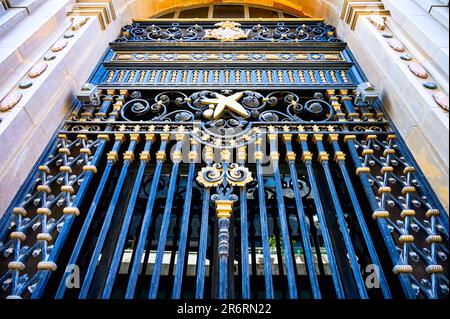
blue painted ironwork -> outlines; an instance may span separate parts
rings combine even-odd
[[[191,150],[189,162],[189,170],[188,174],[186,190],[185,195],[185,201],[183,209],[183,215],[181,223],[182,227],[180,234],[179,246],[177,255],[176,268],[173,291],[172,296],[173,299],[180,299],[181,290],[182,286],[183,275],[185,260],[187,241],[189,222],[190,213],[191,209],[192,195],[194,180],[195,166],[195,162],[197,155],[197,143],[191,140],[192,145]]]
[[[308,148],[307,139],[302,135],[298,138],[301,144],[303,155],[303,160],[306,166],[310,183],[314,196],[314,201],[316,206],[317,214],[322,232],[326,249],[328,259],[329,259],[332,276],[336,294],[337,298],[341,299],[345,298],[341,280],[335,257],[334,250],[328,230],[326,219],[324,213],[323,205],[320,200],[320,196],[312,164],[312,155]]]
[[[279,160],[279,156],[277,144],[277,134],[269,133],[268,137],[270,142],[270,154],[275,182],[275,186],[279,216],[284,252],[285,261],[287,273],[287,277],[289,292],[289,297],[293,300],[298,298],[294,268],[291,251],[291,242],[289,234],[287,218],[286,217],[286,211],[283,196],[282,184],[279,167],[278,168]]]
[[[143,151],[141,154],[139,170],[136,176],[131,196],[124,218],[116,246],[106,280],[102,294],[102,299],[106,299],[110,298],[114,283],[119,267],[127,235],[130,225],[136,202],[139,192],[146,167],[150,158],[150,152],[153,141],[154,143],[155,136],[150,134],[146,135],[146,143]]]
[[[242,299],[251,299],[250,284],[249,245],[248,238],[248,219],[247,196],[247,188],[244,184],[244,186],[240,187],[240,195],[239,199],[240,205],[240,211],[241,249],[241,253],[242,291]],[[240,166],[244,166],[247,158],[247,147],[243,147],[238,150],[238,158]]]
[[[173,160],[174,162],[172,169],[171,176],[169,184],[169,192],[167,196],[161,228],[160,233],[158,239],[158,246],[153,271],[150,287],[149,294],[149,299],[155,299],[157,296],[160,274],[161,272],[162,260],[164,256],[166,242],[173,202],[178,176],[179,165],[181,161],[181,155],[182,139],[184,136],[183,134],[181,139],[176,138],[178,141],[173,155],[179,158]]]
[[[161,71],[136,71],[131,69],[125,70],[122,68],[108,68],[100,83],[103,86],[123,88],[155,87],[182,88],[181,89],[198,87],[217,88],[227,87],[234,88],[270,87],[305,88],[321,88],[325,87],[342,88],[352,88],[356,87],[356,82],[348,67],[340,65],[338,68],[320,69],[306,69],[302,67],[285,69],[277,68],[260,67],[256,70],[240,69],[231,67],[224,70],[175,69],[168,68]]]
[[[297,43],[306,42],[342,42],[333,36],[335,28],[322,22],[305,22],[300,25],[296,23],[272,22],[266,22],[263,24],[248,23],[242,24],[231,22],[216,23],[212,22],[192,25],[192,23],[179,22],[171,23],[164,23],[153,21],[136,21],[131,24],[123,27],[121,35],[114,43],[119,45],[139,43],[155,43],[198,42],[203,42],[207,41],[218,42],[228,40],[227,35],[220,37],[220,32],[217,37],[210,31],[219,30],[228,30],[235,31],[238,39],[243,39],[240,41],[265,42]]]
[[[78,195],[73,203],[69,207],[75,210],[69,209],[70,214],[65,217],[63,226],[59,234],[48,258],[49,261],[56,260],[69,233],[70,229],[75,217],[76,212],[82,201],[84,195],[87,190],[89,183],[93,176],[93,171],[89,170],[85,174],[83,181],[77,193]],[[40,270],[38,273],[38,279],[32,293],[32,298],[35,299],[42,297],[43,291],[51,273],[51,270]],[[87,154],[83,154],[85,163],[91,163],[93,168],[100,159],[104,146],[104,142],[101,141],[92,161],[88,162]],[[83,142],[83,146],[85,146],[84,138],[82,138]]]
[[[295,165],[295,159],[291,142],[292,136],[286,133],[283,138],[286,145],[287,159],[289,165],[292,181],[300,229],[301,229],[302,243],[305,254],[306,263],[308,269],[308,273],[311,285],[312,293],[314,299],[321,299],[321,294],[317,276],[310,238],[310,233],[301,197],[299,186],[299,182]]]
[[[92,253],[90,261],[79,295],[79,299],[85,299],[88,295],[91,284],[100,255],[115,212],[119,197],[122,191],[122,188],[130,166],[132,159],[128,157],[125,157],[122,166],[119,178],[117,182],[111,202],[105,216],[103,224],[95,247]],[[130,142],[127,153],[129,152],[133,155],[137,140],[133,139]]]
[[[71,256],[69,260],[68,265],[76,265],[76,263],[86,238],[87,234],[101,198],[103,194],[105,186],[110,176],[111,171],[115,162],[112,158],[107,163],[103,172],[103,174],[97,189],[91,205],[87,214],[82,228],[80,231],[77,241],[75,245]],[[59,299],[63,297],[67,287],[66,280],[70,276],[70,272],[65,272],[60,282],[58,290],[56,294],[55,298]],[[117,152],[119,149],[122,143],[121,139],[116,140],[112,149],[112,152]]]
[[[376,270],[377,279],[379,282],[384,298],[391,299],[392,297],[390,290],[388,286],[387,281],[385,276],[369,231],[366,223],[364,219],[364,215],[358,200],[358,197],[356,193],[349,174],[345,162],[345,158],[339,157],[343,155],[345,156],[341,149],[337,140],[338,135],[330,135],[330,141],[332,144],[335,155],[335,159],[338,163],[340,167],[347,189],[361,229],[373,264],[377,267]]]
[[[389,254],[391,258],[395,264],[400,264],[400,259],[395,247],[395,244],[387,227],[387,225],[384,219],[377,218],[377,222],[388,250]],[[370,206],[371,204],[372,209],[376,211],[383,208],[382,206],[380,207],[376,198],[373,192],[372,193],[372,188],[368,179],[364,174],[360,174],[360,178],[362,183],[365,190],[368,195]],[[415,298],[415,295],[412,291],[411,285],[409,284],[407,276],[404,274],[400,274],[399,279],[401,283],[407,297],[410,298]],[[352,140],[348,140],[349,148],[350,153],[357,167],[362,167],[358,156],[354,142]]]
[[[146,208],[135,251],[135,255],[132,264],[125,298],[130,299],[134,297],[137,281],[141,266],[142,258],[147,239],[149,229],[152,218],[154,204],[158,187],[159,181],[164,160],[165,160],[165,155],[167,144],[167,132],[163,141],[162,139],[159,154],[164,156],[158,157],[150,192],[147,202]],[[145,259],[143,263],[147,262]]]
[[[339,226],[346,248],[348,257],[357,287],[358,287],[359,296],[363,299],[367,299],[368,296],[364,282],[359,268],[358,259],[354,250],[347,226],[342,208],[333,179],[328,161],[328,153],[325,151],[322,140],[322,136],[315,134],[314,138],[319,154],[319,161],[320,161],[326,176],[327,184],[330,191]]]
[[[122,29],[122,35],[112,44],[90,81],[98,86],[99,100],[76,105],[39,161],[22,190],[0,221],[0,297],[11,298],[71,297],[107,299],[124,292],[121,282],[127,282],[124,298],[141,297],[145,285],[138,285],[138,281],[150,283],[148,298],[163,297],[182,298],[185,293],[196,298],[277,297],[396,298],[448,298],[448,217],[379,102],[372,104],[355,101],[355,86],[366,79],[345,44],[334,37],[334,28],[319,22],[265,22],[257,25],[252,22],[214,24],[208,20],[197,24],[137,21]],[[371,263],[376,266],[379,289],[368,287],[360,267]],[[85,274],[81,290],[67,286],[74,264]],[[240,268],[241,285],[230,285],[235,275],[231,268],[237,260]],[[127,235],[136,236],[135,247],[125,249]],[[304,291],[296,284],[307,277],[311,286]],[[184,69],[180,67],[182,56],[192,51]],[[124,162],[118,165],[118,153],[125,148]],[[302,252],[306,266],[304,271],[297,255]],[[56,276],[57,289],[48,283],[51,276]],[[108,183],[116,180],[114,165],[120,175],[110,190]],[[103,217],[100,212],[105,197],[107,210]],[[74,220],[80,220],[80,230],[75,234]],[[133,161],[135,151],[141,151],[140,161]],[[372,209],[374,221],[369,221],[366,211]],[[63,253],[71,258],[65,263],[59,255]],[[93,253],[83,249],[92,242]],[[192,141],[191,147],[185,148],[182,141]],[[193,155],[203,150],[204,159]],[[269,157],[263,152],[267,146],[270,150]],[[330,150],[334,156],[334,162],[328,158]],[[150,277],[146,268],[154,266]],[[281,137],[285,143],[275,144]],[[256,290],[264,284],[264,292]],[[285,281],[273,282],[283,276]]]
[[[208,187],[203,190],[203,200],[201,220],[200,233],[200,242],[199,246],[197,268],[196,284],[196,288],[195,299],[203,299],[204,297],[205,274],[206,252],[208,240],[208,226],[210,199],[210,191]]]
[[[263,140],[259,139],[256,144],[256,159],[258,190],[260,220],[261,226],[261,233],[263,249],[264,261],[265,290],[267,299],[273,299],[274,297],[273,285],[272,270],[271,257],[269,243],[269,236],[267,220],[267,213],[265,201],[264,186],[264,177],[262,165],[262,157],[261,144]]]

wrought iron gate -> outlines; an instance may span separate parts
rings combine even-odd
[[[124,27],[121,35],[110,47],[90,80],[80,93],[80,98],[0,223],[0,296],[6,298],[400,298],[448,298],[448,218],[395,129],[363,77],[345,44],[334,36],[334,28],[318,20],[250,21],[241,23],[204,21],[194,24],[186,22],[136,21]]]

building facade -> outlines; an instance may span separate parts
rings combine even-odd
[[[425,15],[403,9],[394,1],[353,2],[271,1],[264,6],[247,1],[242,3],[198,1],[178,5],[173,1],[65,1],[34,1],[34,6],[5,1],[3,17],[19,15],[25,7],[30,16],[52,8],[53,27],[60,26],[60,39],[54,39],[24,76],[11,71],[11,65],[24,66],[26,56],[38,56],[40,50],[30,45],[37,35],[31,34],[16,51],[5,48],[1,133],[6,156],[2,159],[1,204],[5,207],[0,226],[0,279],[3,298],[235,298],[368,299],[413,298],[448,299],[448,142],[441,139],[448,135],[448,62],[442,62],[449,45],[439,36],[448,34],[448,7],[434,4]],[[414,43],[406,23],[413,18],[442,33],[427,35],[427,47]]]

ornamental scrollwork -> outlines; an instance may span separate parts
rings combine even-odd
[[[229,185],[233,187],[243,187],[249,183],[253,181],[252,175],[248,168],[238,164],[234,163],[226,165],[225,168],[221,163],[216,163],[216,164],[202,168],[197,177],[197,182],[201,184],[202,186],[210,188],[213,187],[218,187],[224,184]]]
[[[231,186],[240,187],[244,187],[249,183],[254,180],[253,179],[252,175],[248,168],[242,166],[234,163],[229,165],[229,169],[227,172],[227,179]]]
[[[205,187],[216,187],[222,184],[224,179],[224,175],[221,169],[222,168],[220,164],[216,163],[214,165],[202,168],[197,177],[197,182],[204,186]]]
[[[266,26],[259,24],[253,27],[252,31],[256,33],[258,39],[268,41],[285,42],[296,41],[294,42],[309,41],[324,41],[328,35],[333,34],[334,30],[335,30],[333,26],[323,23],[319,23],[311,25],[302,24],[302,25],[294,28],[289,26],[284,23],[277,23],[276,27],[272,29]],[[327,41],[334,42],[340,42],[332,36],[330,36]]]
[[[223,42],[242,41],[285,42],[342,42],[334,36],[335,30],[333,26],[320,22],[311,22],[302,24],[279,22],[280,23],[250,24],[248,23],[242,24],[230,21],[226,21],[215,24],[208,23],[196,24],[176,23],[155,25],[148,22],[134,22],[122,28],[121,36],[115,41],[116,43],[133,42],[162,42],[201,41],[219,41]]]
[[[205,90],[193,93],[189,97],[184,93],[176,91],[164,92],[156,95],[152,102],[141,97],[135,98],[125,103],[120,113],[123,120],[130,121],[153,121],[182,122],[199,121],[204,122],[207,126],[226,129],[240,127],[251,122],[324,122],[332,119],[334,115],[334,109],[329,103],[325,101],[321,93],[316,93],[313,98],[303,102],[296,93],[285,91],[272,92],[267,95],[253,91],[241,91],[223,90],[219,92]]]
[[[180,92],[164,92],[157,95],[154,99],[154,103],[150,104],[150,102],[139,97],[131,100],[125,104],[121,110],[121,117],[127,121],[148,121],[181,122],[185,122],[194,120],[194,113],[182,109],[186,104],[186,96]],[[171,105],[176,110],[169,110],[169,105]]]

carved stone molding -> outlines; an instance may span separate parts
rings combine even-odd
[[[97,16],[103,30],[106,30],[107,26],[111,23],[117,18],[116,14],[113,0],[77,0],[76,4],[68,14],[72,16]]]
[[[348,24],[353,31],[359,16],[387,16],[391,15],[389,11],[385,9],[384,5],[381,0],[344,0],[343,3],[340,15],[340,18]],[[373,20],[378,22],[382,20],[374,18]]]

